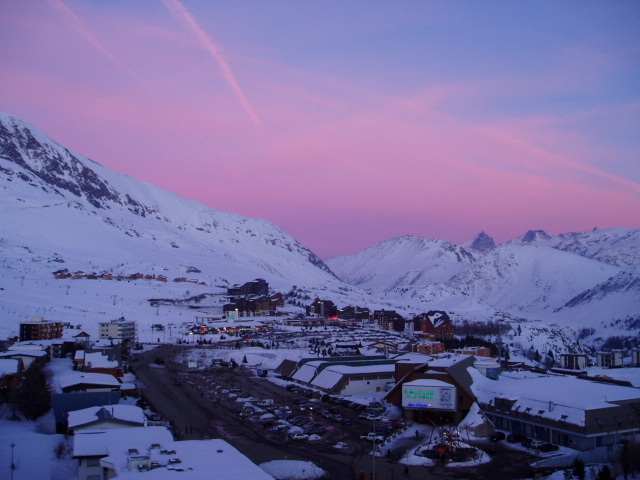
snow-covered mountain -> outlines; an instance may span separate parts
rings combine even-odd
[[[196,202],[178,196],[155,186],[113,172],[57,144],[37,128],[8,115],[1,115],[0,120],[0,197],[3,219],[0,237],[4,258],[24,259],[26,246],[32,253],[32,260],[63,262],[69,269],[118,271],[119,266],[144,263],[147,272],[161,272],[168,268],[182,274],[187,266],[196,267],[209,280],[218,279],[233,282],[247,281],[257,277],[269,278],[272,283],[289,286],[300,283],[312,284],[336,281],[333,274],[319,258],[271,222],[215,210]]]
[[[525,245],[504,245],[493,251],[450,279],[446,284],[471,296],[480,298],[500,309],[521,314],[540,314],[551,311],[564,305],[567,300],[619,273],[619,268],[573,254],[546,247],[523,244]]]
[[[327,264],[342,280],[362,288],[388,291],[398,287],[422,286],[431,283],[443,283],[475,260],[472,253],[458,245],[440,240],[430,240],[413,236],[405,236],[387,240],[375,246],[362,251],[353,255],[337,257],[328,260]]]
[[[476,311],[504,312],[513,317],[535,319],[576,327],[601,325],[604,317],[608,322],[640,316],[640,296],[637,286],[640,282],[640,230],[615,228],[554,236],[540,230],[531,230],[516,239],[499,246],[484,232],[460,247],[449,243],[410,237],[389,240],[353,255],[331,258],[327,263],[338,276],[349,283],[394,297],[410,306],[417,301],[443,309],[464,307],[467,317]]]

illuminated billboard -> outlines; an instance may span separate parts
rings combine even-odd
[[[457,407],[456,401],[457,395],[455,386],[445,382],[437,380],[422,379],[403,384],[402,389],[402,407],[411,409],[446,410],[455,411]]]

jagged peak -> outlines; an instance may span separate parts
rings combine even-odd
[[[552,240],[553,237],[547,233],[543,230],[529,230],[524,234],[517,239],[520,243],[525,244],[532,243],[540,241],[547,241]]]
[[[464,245],[468,248],[474,251],[481,253],[487,253],[495,249],[496,245],[494,239],[483,231],[482,231],[472,240]]]

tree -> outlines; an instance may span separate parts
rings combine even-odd
[[[51,395],[44,372],[41,367],[33,361],[26,371],[20,387],[20,392],[19,405],[26,418],[33,421],[50,410],[52,405]]]
[[[608,465],[604,465],[599,471],[596,477],[596,480],[614,480],[615,478],[612,472],[610,467]]]
[[[579,480],[584,480],[586,475],[586,469],[584,461],[580,458],[576,457],[573,462],[572,464],[572,468],[574,476]]]
[[[245,354],[242,360],[242,363],[247,364],[248,362],[246,355]]]

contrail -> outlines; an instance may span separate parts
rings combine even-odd
[[[67,23],[86,40],[108,58],[132,76],[143,85],[146,83],[132,70],[102,45],[98,40],[86,27],[80,18],[60,0],[48,0],[50,4],[60,12]]]
[[[256,126],[259,132],[261,132],[261,122],[245,96],[228,64],[221,50],[198,24],[194,18],[182,3],[178,0],[163,0],[163,2],[173,17],[196,37],[207,51],[211,54],[218,64],[222,72],[225,79],[233,91],[235,95]]]

